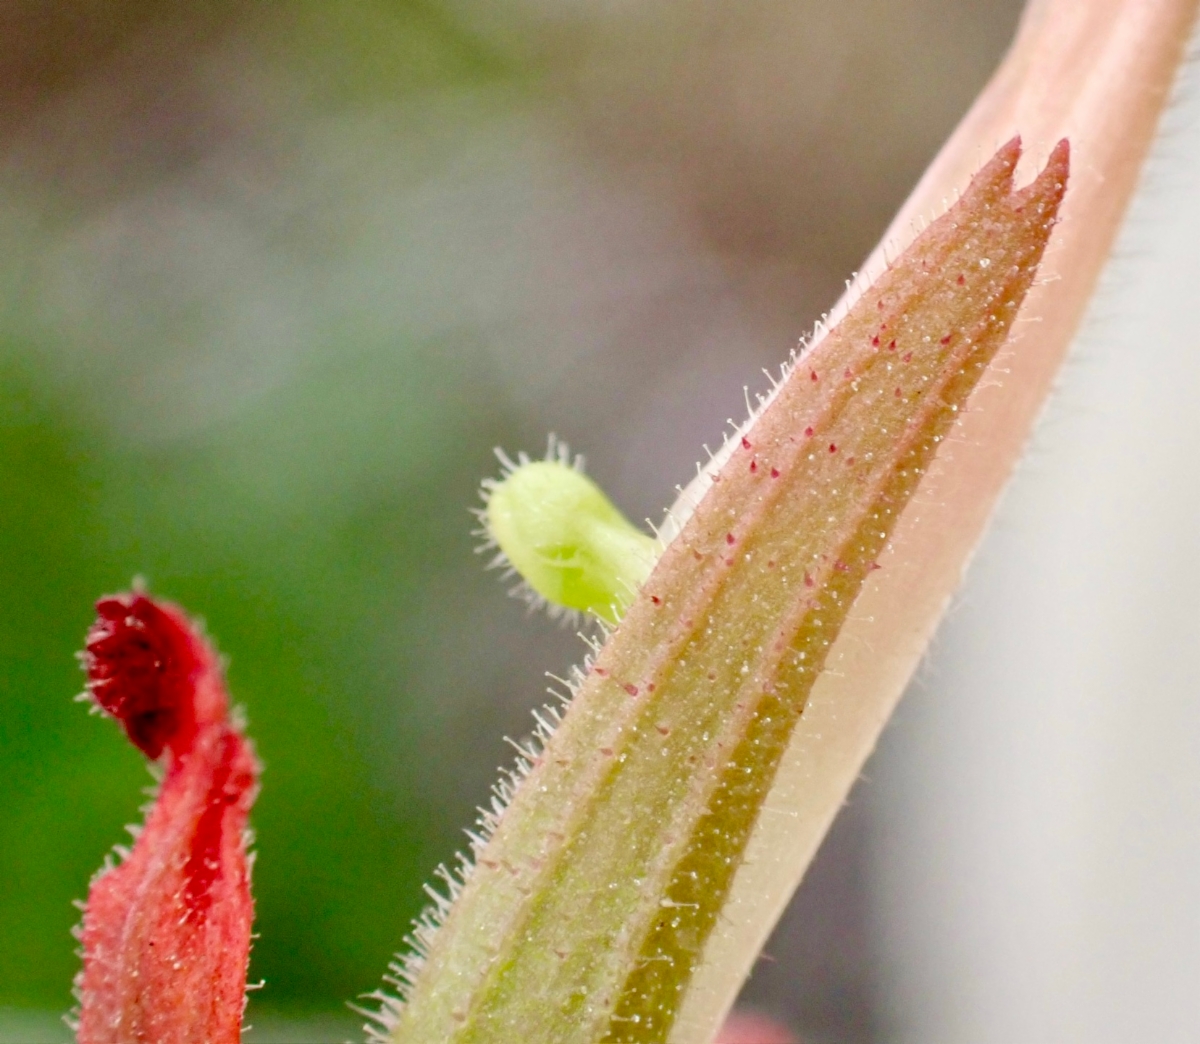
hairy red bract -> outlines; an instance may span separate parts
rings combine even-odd
[[[81,927],[84,966],[77,982],[80,1004],[78,1039],[81,1044],[234,1044],[240,1040],[253,911],[246,844],[247,817],[257,791],[259,767],[251,746],[229,714],[227,697],[217,655],[178,607],[135,593],[100,599],[84,653],[89,692],[103,710],[120,722],[132,742],[150,758],[165,760],[161,789],[127,860],[103,871],[92,881]]]

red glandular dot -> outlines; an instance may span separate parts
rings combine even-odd
[[[164,756],[164,775],[159,793],[128,859],[92,880],[81,931],[85,966],[76,981],[80,1002],[78,1042],[84,1044],[236,1044],[240,1039],[253,911],[245,837],[248,814],[257,792],[258,764],[249,742],[229,719],[227,698],[217,656],[177,607],[134,594],[102,599],[84,656],[89,691],[104,710],[120,721],[132,741],[150,757]]]

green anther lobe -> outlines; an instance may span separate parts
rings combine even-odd
[[[535,593],[555,605],[592,614],[612,624],[617,621],[652,568],[658,554],[657,541],[636,529],[585,474],[558,459],[523,463],[492,487],[485,514],[487,531],[514,568]]]

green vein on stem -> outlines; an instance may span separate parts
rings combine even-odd
[[[385,1004],[383,1039],[395,1042],[578,1044],[666,1041],[719,915],[790,737],[828,652],[869,572],[886,563],[888,536],[966,400],[1008,333],[1042,256],[1065,186],[1069,158],[1063,141],[1032,185],[1014,193],[1011,180],[1021,149],[1014,139],[977,175],[959,202],[925,231],[859,299],[836,328],[800,359],[725,464],[579,683],[568,711],[542,751],[529,751],[528,770],[506,809],[485,817],[486,837],[474,845],[476,862],[438,928],[419,932],[420,957],[405,970],[407,1002]]]

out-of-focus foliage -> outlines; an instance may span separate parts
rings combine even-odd
[[[328,1007],[373,986],[421,901],[420,885],[458,831],[414,771],[432,719],[413,704],[439,698],[416,678],[441,620],[461,607],[463,581],[474,569],[466,510],[492,444],[515,433],[468,330],[443,335],[396,326],[362,329],[353,300],[340,310],[330,294],[309,328],[222,360],[210,317],[240,307],[285,308],[299,281],[346,280],[355,245],[309,242],[302,204],[254,199],[254,217],[275,227],[225,222],[245,242],[218,244],[195,260],[194,282],[178,270],[188,247],[142,227],[147,178],[161,177],[166,204],[152,213],[182,236],[213,229],[235,201],[231,191],[206,215],[187,215],[196,197],[194,167],[164,173],[149,156],[143,170],[119,170],[112,185],[89,200],[68,184],[20,185],[10,165],[8,221],[33,218],[8,245],[0,349],[0,578],[0,758],[9,782],[0,814],[0,1003],[66,1009],[77,960],[68,934],[89,875],[138,814],[139,793],[151,780],[111,725],[89,718],[70,697],[82,687],[75,659],[97,595],[127,586],[135,574],[202,617],[228,656],[231,690],[246,707],[268,775],[253,821],[262,855],[254,872],[259,915],[253,972],[269,982],[271,1000]],[[415,4],[369,23],[390,45],[334,37],[341,68],[408,88],[459,85],[489,74],[488,56]],[[346,59],[360,47],[379,57],[424,61],[420,71],[361,68]],[[317,54],[317,26],[287,25],[290,61]],[[312,114],[285,104],[277,112],[299,132]],[[75,301],[75,316],[44,311],[60,291]],[[189,56],[175,39],[151,36],[181,60]],[[326,216],[338,214],[338,201],[318,200]],[[89,108],[87,86],[74,103]]]

